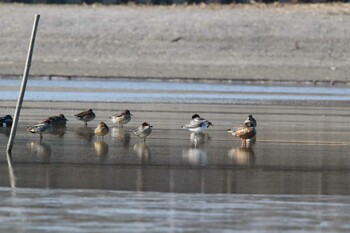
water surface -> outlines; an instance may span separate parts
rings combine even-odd
[[[125,192],[119,191],[55,189],[18,189],[14,191],[8,188],[0,188],[0,219],[1,223],[0,228],[5,231],[28,232],[162,232],[348,232],[350,227],[349,222],[350,200],[342,196],[251,195],[236,195],[218,194],[214,195],[202,194],[185,194],[146,192]]]
[[[309,101],[318,102],[322,101],[339,102],[350,102],[350,88],[340,87],[304,86],[272,86],[204,83],[163,82],[155,81],[136,81],[118,80],[114,81],[78,80],[29,80],[25,100],[42,101],[92,101],[115,102],[142,102],[155,103],[159,102],[182,103],[220,103],[222,104],[246,102],[253,103],[264,103],[294,101]],[[0,81],[0,92],[3,100],[17,100],[20,80],[8,80],[4,79]]]
[[[28,90],[21,115],[10,166],[4,152],[0,158],[0,204],[0,228],[4,231],[47,232],[141,232],[147,230],[155,232],[348,232],[350,192],[350,124],[347,104],[349,93],[348,88],[318,87],[275,87],[211,84],[142,82],[50,81],[35,80],[28,83]],[[45,135],[43,139],[26,131],[26,126],[62,112],[69,119],[67,127]],[[241,125],[248,114],[253,114],[258,122],[256,142],[243,149],[240,140],[227,133],[225,129]],[[18,81],[0,80],[0,94],[6,97],[0,103],[0,109],[3,114],[14,112]],[[189,122],[193,113],[198,113],[215,124],[202,135],[193,135],[180,127]],[[123,128],[113,125],[108,116],[129,108],[133,115],[132,121]],[[133,130],[144,121],[148,121],[155,127],[145,144],[133,134]],[[73,115],[90,108],[94,109],[97,117],[85,127]],[[99,121],[105,121],[110,127],[110,133],[102,140],[97,140],[93,132]],[[5,151],[9,129],[0,129],[0,151]]]

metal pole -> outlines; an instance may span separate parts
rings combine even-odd
[[[29,72],[31,64],[31,62],[33,51],[35,40],[36,33],[39,20],[40,16],[39,14],[36,14],[34,19],[34,23],[31,36],[28,53],[23,75],[19,98],[18,99],[14,116],[13,122],[9,139],[7,147],[7,152],[11,152],[13,145],[14,138],[15,138],[18,121],[21,109],[27,82]]]

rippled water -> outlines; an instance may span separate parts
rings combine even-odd
[[[349,93],[347,88],[323,87],[276,87],[209,84],[112,81],[46,81],[34,80],[29,82],[12,155],[12,164],[8,165],[5,153],[0,156],[0,231],[9,232],[241,232],[348,232],[350,227],[348,214],[350,205],[350,122],[347,104]],[[63,112],[69,121],[66,128],[45,135],[41,142],[38,136],[26,132],[26,125]],[[239,140],[226,133],[226,129],[241,124],[248,114],[253,114],[258,121],[256,142],[243,149]],[[0,103],[1,114],[13,112],[19,81],[0,80],[0,95],[6,97]],[[215,124],[203,134],[195,136],[180,127],[189,121],[193,113],[198,113]],[[132,121],[122,129],[112,125],[108,117],[124,109],[130,109],[133,115]],[[133,130],[144,121],[148,121],[155,127],[145,144],[133,135]],[[74,118],[74,114],[92,107],[98,117],[86,127]],[[105,121],[110,127],[110,132],[103,141],[95,139],[93,131],[99,121]],[[1,128],[0,133],[0,151],[5,151],[9,130]]]
[[[132,192],[89,190],[63,190],[21,189],[13,190],[6,188],[0,188],[1,203],[0,212],[0,229],[9,231],[28,232],[162,232],[313,232],[348,232],[350,228],[349,220],[350,202],[349,198],[338,196],[299,196],[289,195],[285,196],[271,195],[236,195],[218,194],[214,195],[202,194],[185,194],[142,192]]]

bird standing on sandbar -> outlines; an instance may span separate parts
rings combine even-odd
[[[129,110],[124,110],[124,111],[118,114],[114,114],[116,115],[110,117],[112,122],[115,124],[116,123],[118,123],[123,129],[123,125],[128,123],[129,121],[130,123],[131,117],[132,116],[133,116],[130,112]]]
[[[103,138],[109,131],[109,127],[103,122],[100,122],[96,129],[95,128],[94,132],[97,137],[97,140],[99,136],[101,136],[103,140]]]
[[[75,115],[78,120],[84,121],[85,126],[87,126],[87,122],[94,120],[96,116],[92,109],[90,109],[88,110]]]
[[[192,117],[192,119],[189,124],[181,127],[184,129],[188,129],[189,131],[196,132],[202,132],[208,128],[210,127],[208,126],[213,126],[213,124],[207,120],[203,118],[201,118],[198,114],[194,114]]]
[[[149,124],[150,123],[145,122],[141,124],[138,128],[134,130],[134,133],[135,135],[144,139],[144,143],[146,141],[146,137],[152,132],[152,127],[154,127]]]

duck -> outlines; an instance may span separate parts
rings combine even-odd
[[[40,141],[43,137],[42,134],[45,133],[49,133],[52,129],[51,122],[47,120],[44,121],[30,126],[27,126],[27,130],[32,133],[34,134],[37,133],[40,135]]]
[[[139,137],[143,138],[144,142],[146,141],[146,137],[150,135],[152,131],[152,127],[154,127],[149,124],[150,123],[144,122],[139,126],[139,127],[134,130],[134,134]]]
[[[103,138],[109,131],[109,127],[104,123],[106,122],[100,122],[97,127],[94,131],[94,132],[98,139],[99,136]]]
[[[232,134],[233,136],[238,137],[240,138],[242,142],[242,146],[245,146],[248,139],[249,140],[254,140],[257,133],[256,128],[257,121],[254,119],[252,115],[249,115],[247,119],[245,120],[243,125],[237,128],[233,129],[227,129],[227,132]]]
[[[68,121],[63,114],[61,114],[57,116],[51,116],[46,119],[46,121],[49,121],[51,126],[54,127],[61,127],[66,126],[66,122]]]
[[[131,117],[132,116],[133,116],[130,112],[129,110],[124,110],[124,111],[118,114],[116,114],[110,117],[112,122],[115,124],[118,123],[120,127],[124,128],[123,127],[123,125],[128,123],[129,121],[130,123]]]
[[[7,128],[5,127],[11,127],[13,122],[13,119],[11,115],[5,115],[7,116],[0,117],[0,123],[1,127]]]
[[[213,126],[213,124],[209,121],[205,119],[200,117],[198,114],[194,114],[192,117],[192,119],[189,124],[185,125],[186,126],[181,126],[181,128],[186,129],[192,132],[202,132],[208,128],[210,127],[208,126]]]
[[[87,122],[94,120],[96,116],[92,109],[89,109],[89,110],[81,112],[81,113],[75,115],[78,120],[84,121],[84,125],[87,126]]]

